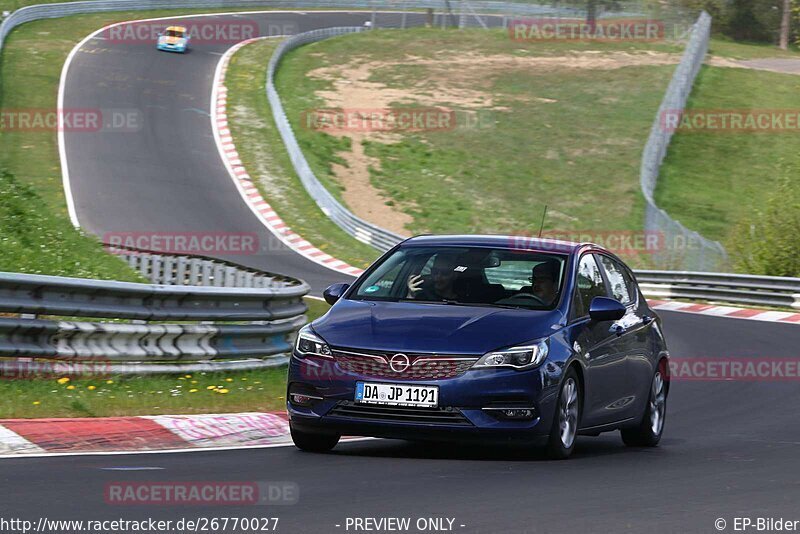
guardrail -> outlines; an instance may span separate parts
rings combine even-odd
[[[7,273],[0,273],[0,312],[17,314],[21,317],[0,317],[0,358],[14,358],[0,362],[0,372],[19,374],[34,365],[30,359],[68,361],[80,370],[104,371],[108,373],[153,373],[261,368],[282,365],[287,362],[294,333],[304,324],[306,307],[302,299],[310,287],[302,281],[284,279],[280,285],[260,288],[241,288],[170,286]],[[96,322],[37,318],[36,315],[111,319],[119,322]],[[142,324],[146,321],[191,321],[195,324]],[[230,324],[245,321],[249,324]],[[129,324],[118,320],[132,320]]]
[[[641,270],[634,273],[645,296],[651,298],[699,300],[731,304],[800,309],[800,278],[777,277],[721,273],[682,271],[663,271]]]
[[[193,9],[242,8],[280,8],[295,9],[299,8],[381,10],[414,10],[429,9],[442,10],[447,4],[442,0],[392,0],[384,2],[372,0],[91,0],[50,4],[41,4],[23,7],[13,12],[0,24],[0,49],[8,35],[16,26],[32,21],[81,14],[117,11],[133,11],[189,8]],[[450,11],[456,14],[470,12],[507,14],[521,16],[538,16],[564,14],[579,14],[581,10],[525,2],[479,1],[472,2],[452,0],[449,3]]]
[[[285,276],[247,268],[240,265],[216,259],[193,255],[176,255],[106,244],[107,251],[124,259],[128,265],[154,284],[226,287],[277,288],[294,286],[300,283],[298,280]]]
[[[319,30],[302,33],[284,40],[275,50],[268,64],[266,84],[266,94],[272,109],[273,116],[294,168],[303,186],[319,207],[329,218],[351,236],[382,251],[388,250],[405,237],[359,218],[340,203],[325,187],[313,173],[296,139],[274,84],[274,77],[276,70],[285,54],[303,45],[340,35],[364,31],[359,27],[342,27]]]
[[[666,247],[655,255],[659,265],[694,270],[713,270],[723,268],[727,262],[727,254],[723,246],[718,242],[710,240],[684,226],[656,205],[654,198],[659,172],[674,132],[673,128],[665,127],[665,117],[682,113],[685,107],[696,77],[703,63],[709,44],[712,17],[703,11],[694,25],[691,36],[681,60],[673,75],[655,118],[643,153],[640,170],[641,190],[646,202],[644,228],[646,232],[657,232],[665,236]]]

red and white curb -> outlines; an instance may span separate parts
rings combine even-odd
[[[56,419],[14,419],[0,420],[0,456],[12,456],[72,453],[99,453],[149,451],[176,451],[274,446],[291,444],[287,414],[282,412],[249,412],[226,414],[142,416],[127,417]]]
[[[335,271],[358,277],[364,270],[352,266],[322,251],[291,230],[262,196],[242,163],[232,138],[227,117],[227,88],[225,84],[225,75],[232,55],[243,46],[266,37],[260,37],[243,41],[229,48],[219,61],[214,77],[211,105],[211,118],[213,131],[220,155],[230,175],[242,197],[253,212],[266,227],[289,248],[308,259]]]
[[[653,300],[648,299],[648,302],[653,309],[657,310],[670,311],[728,318],[744,319],[771,322],[778,322],[794,324],[800,323],[800,313],[790,312],[743,308],[729,306],[680,302],[671,301]]]

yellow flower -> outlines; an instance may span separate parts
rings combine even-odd
[[[198,382],[197,380],[193,380],[192,379],[191,384],[197,384]]]
[[[36,405],[40,405],[40,401],[33,401],[33,403],[31,404]]]
[[[227,382],[231,382],[234,380],[231,378],[226,378],[225,381]]]
[[[217,392],[221,394],[225,394],[229,393],[229,390],[225,388],[222,388],[217,390]]]
[[[212,385],[211,386],[207,386],[206,390],[211,390],[216,389],[216,386]]]
[[[106,384],[112,384],[115,382],[112,380],[108,380],[107,379]]]
[[[247,377],[242,377],[241,379],[242,381],[246,381],[248,380]]]
[[[74,385],[70,385],[65,388],[68,390],[74,390],[75,388],[75,386]]]
[[[194,388],[192,389],[191,390],[190,388],[189,393],[193,393],[198,391],[199,390]]]
[[[185,378],[183,377],[178,377],[178,380],[185,380]]]
[[[89,385],[88,387],[87,385],[87,389],[91,391],[91,390],[95,390],[96,388],[97,387],[93,385]]]
[[[70,378],[66,377],[62,377],[57,380],[57,383],[62,385],[69,382],[70,380]]]
[[[191,374],[187,374],[186,376],[185,374],[185,378],[189,379],[193,377],[192,376]]]

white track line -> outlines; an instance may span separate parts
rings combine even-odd
[[[117,456],[140,455],[186,453],[209,452],[264,449],[286,447],[294,447],[294,443],[279,443],[275,444],[249,445],[243,445],[216,447],[202,447],[174,449],[153,450],[113,451],[75,452],[28,453],[12,454],[0,454],[0,459],[23,458],[62,457],[63,456]],[[347,443],[379,439],[381,438],[359,437],[342,439],[339,443]]]

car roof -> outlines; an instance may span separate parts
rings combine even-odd
[[[513,249],[565,253],[570,254],[582,247],[587,246],[598,249],[603,248],[593,244],[533,237],[521,235],[419,235],[405,241],[403,245],[424,246],[455,246],[488,247],[513,250]]]
[[[184,32],[186,31],[186,27],[180,26],[170,26],[166,28],[166,31],[177,31]]]

